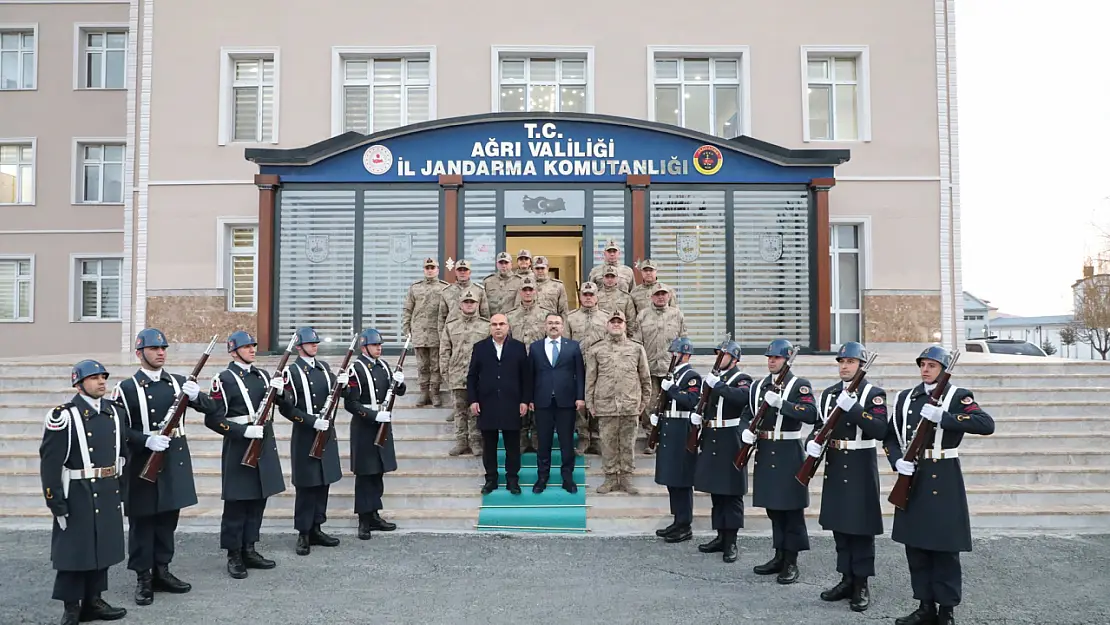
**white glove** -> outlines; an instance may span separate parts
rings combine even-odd
[[[716,375],[710,372],[703,378],[706,384],[710,388],[714,388],[720,383],[721,379]]]
[[[768,405],[776,409],[781,407],[783,402],[782,398],[777,392],[769,391],[764,394],[764,399]]]
[[[743,442],[748,445],[754,445],[757,440],[757,436],[746,428],[744,428],[741,433],[741,437]]]
[[[649,420],[651,425],[654,427],[658,426],[659,422],[659,417],[658,415],[653,413],[649,415]]]
[[[330,427],[330,422],[326,419],[322,418],[318,418],[314,421],[313,426],[317,431],[327,431]]]
[[[391,421],[391,412],[387,411],[379,411],[375,417],[375,421],[381,423],[386,423]]]
[[[672,380],[664,378],[661,382],[660,386],[663,391],[667,391],[674,386],[674,382]]]
[[[166,450],[169,446],[170,442],[170,438],[166,436],[158,434],[151,434],[147,439],[145,443],[145,447],[154,452],[161,452]]]
[[[921,416],[926,419],[935,423],[939,423],[944,411],[937,406],[926,403],[921,409]]]
[[[404,383],[405,377],[403,371],[398,370],[393,373],[393,380],[399,385]]]
[[[340,387],[345,387],[349,385],[350,377],[348,373],[344,371],[337,375],[337,381]]]
[[[275,377],[270,380],[269,386],[274,389],[276,394],[280,395],[283,393],[285,384],[283,378],[279,377]]]
[[[691,423],[695,426],[700,426],[703,422],[703,417],[695,413],[691,413],[691,418],[690,416]]]
[[[849,394],[847,390],[842,390],[837,399],[836,404],[842,411],[847,412],[851,410],[856,405],[856,400]]]
[[[814,441],[810,441],[806,443],[806,453],[810,456],[816,458],[820,457],[822,449],[822,446],[818,444]]]
[[[55,518],[61,530],[64,531],[67,529],[67,523],[66,516],[56,516]]]
[[[181,386],[182,390],[188,397],[190,401],[195,401],[199,394],[200,388],[196,381],[188,380]]]
[[[895,463],[895,467],[898,473],[902,475],[911,476],[914,474],[915,468],[914,464],[903,459],[898,459]]]
[[[262,439],[264,435],[264,426],[254,425],[249,425],[245,427],[244,437],[250,439]]]

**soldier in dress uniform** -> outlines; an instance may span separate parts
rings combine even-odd
[[[602,265],[594,267],[588,277],[589,281],[600,284],[603,277],[604,266],[612,266],[617,269],[618,283],[618,288],[628,294],[635,283],[635,277],[632,268],[622,264],[620,257],[620,249],[615,239],[609,239],[605,245]]]
[[[490,331],[489,320],[478,313],[478,288],[467,288],[461,295],[458,314],[448,322],[441,336],[440,350],[441,375],[453,396],[456,443],[448,455],[457,456],[469,450],[477,457],[482,457],[482,435],[477,426],[477,417],[471,413],[467,399],[466,379],[474,344],[488,336]]]
[[[220,547],[227,550],[227,571],[233,579],[245,579],[248,574],[247,569],[273,569],[277,563],[258,554],[255,544],[259,541],[264,512],[269,497],[284,492],[286,487],[271,419],[261,426],[255,425],[257,414],[269,389],[275,389],[277,404],[284,389],[284,381],[280,375],[272,377],[263,369],[254,367],[258,341],[247,332],[242,330],[231,333],[226,343],[232,362],[212,379],[210,396],[222,410],[205,416],[205,426],[223,436],[221,497],[224,502],[220,536]],[[256,469],[243,465],[242,460],[253,440],[261,440],[261,450]]]
[[[46,417],[40,451],[40,474],[46,503],[54,518],[51,540],[51,560],[56,573],[52,597],[64,603],[63,625],[95,620],[117,620],[126,616],[126,609],[113,607],[104,601],[101,593],[107,589],[109,567],[122,561],[125,551],[122,513],[120,469],[130,454],[126,444],[127,431],[117,407],[102,398],[106,394],[108,373],[98,361],[84,359],[72,368],[71,383],[78,393],[67,402],[54,408]]]
[[[411,336],[417,359],[421,394],[417,402],[417,408],[432,405],[438,407],[443,405],[440,391],[441,381],[439,371],[439,329],[438,325],[439,295],[449,284],[438,278],[438,262],[430,257],[424,260],[424,279],[413,284],[409,288],[403,308],[402,333],[406,336]]]
[[[741,353],[739,345],[732,340],[722,343],[717,349],[718,353],[723,352],[722,369],[719,375],[709,372],[702,383],[711,389],[704,415],[692,417],[692,422],[704,426],[700,437],[694,484],[696,490],[710,493],[712,504],[711,519],[718,536],[709,542],[698,546],[698,550],[703,553],[722,552],[722,560],[728,564],[738,560],[737,533],[744,525],[744,497],[747,492],[747,471],[734,468],[733,460],[740,447],[741,435],[750,422],[749,403],[752,378],[740,370],[739,364]]]
[[[769,374],[760,383],[751,385],[749,408],[753,417],[765,400],[768,406],[757,437],[746,429],[742,433],[744,443],[757,445],[753,473],[753,506],[764,508],[772,524],[775,556],[767,563],[754,567],[754,573],[762,575],[778,574],[777,581],[781,584],[792,584],[798,579],[797,557],[799,552],[809,550],[810,546],[804,511],[809,504],[809,490],[794,478],[804,461],[801,428],[803,424],[815,424],[818,418],[817,409],[809,381],[790,372],[784,381],[784,388],[775,389],[774,382],[794,347],[786,339],[776,339],[770,343],[765,353]]]
[[[132,457],[126,465],[128,495],[125,499],[125,513],[129,518],[128,546],[129,552],[128,568],[137,574],[136,605],[150,605],[153,601],[153,592],[188,593],[192,587],[169,572],[168,566],[174,556],[174,537],[181,509],[198,503],[184,421],[169,437],[158,434],[179,392],[188,396],[188,406],[207,416],[222,410],[195,382],[180,375],[163,371],[168,343],[164,334],[159,329],[147,328],[138,333],[135,345],[141,368],[132,376],[117,383],[112,398],[127,414]],[[163,468],[153,484],[138,477],[152,452],[163,452]]]
[[[536,297],[536,302],[542,307],[552,311],[565,319],[569,311],[567,295],[564,283],[560,280],[549,276],[548,272],[549,262],[546,256],[536,256],[534,266]]]
[[[678,543],[692,539],[693,491],[697,455],[686,451],[686,443],[692,419],[691,412],[695,409],[700,397],[701,377],[690,365],[689,361],[694,351],[694,346],[689,339],[682,337],[673,340],[668,349],[669,353],[678,355],[679,359],[671,375],[662,379],[661,388],[668,398],[667,409],[664,414],[650,414],[650,424],[659,428],[658,450],[655,469],[655,482],[667,487],[673,521],[670,525],[657,531],[656,535],[665,539],[666,543]]]
[[[482,286],[485,292],[489,307],[490,314],[507,314],[514,306],[518,296],[521,277],[514,273],[512,265],[512,257],[506,252],[502,252],[497,255],[496,260],[497,271],[486,276],[482,281]]]
[[[837,571],[843,575],[840,582],[819,595],[823,601],[838,601],[850,598],[850,609],[857,612],[867,610],[870,602],[868,578],[874,576],[875,537],[884,531],[880,504],[876,444],[886,434],[887,420],[886,391],[864,379],[855,395],[847,393],[847,386],[869,354],[859,342],[849,342],[842,345],[836,357],[841,381],[824,390],[819,405],[821,416],[806,445],[807,454],[816,458],[821,456],[821,446],[812,440],[836,407],[841,408],[842,416],[827,441],[819,521],[822,527],[833,532],[837,555]]]
[[[669,307],[677,307],[677,301],[672,288],[661,282],[657,281],[656,265],[649,258],[637,263],[642,279],[642,283],[634,286],[630,292],[637,315],[651,306],[652,297],[658,288],[664,288],[669,294],[665,304]]]
[[[923,351],[916,361],[923,382],[912,389],[901,391],[892,407],[888,426],[883,442],[885,452],[893,468],[900,474],[909,476],[918,473],[905,510],[896,509],[891,538],[905,547],[913,595],[921,603],[915,612],[895,621],[896,625],[954,625],[954,607],[960,604],[962,595],[962,573],[959,553],[972,551],[968,502],[957,450],[965,434],[990,435],[995,431],[994,419],[979,406],[970,390],[950,384],[936,407],[929,399],[940,374],[951,365],[952,355],[942,346],[931,346]],[[932,421],[937,429],[926,443],[926,449],[919,463],[908,462],[902,458],[922,418]]]
[[[568,315],[566,321],[566,338],[578,341],[582,350],[584,362],[588,365],[589,361],[588,356],[590,346],[597,343],[607,332],[606,313],[598,307],[597,286],[594,282],[584,282],[580,288],[579,299],[580,307]],[[578,436],[576,454],[581,455],[588,453],[599,454],[600,437],[596,417],[590,417],[585,409],[578,411],[575,425]]]
[[[299,532],[295,550],[298,555],[309,555],[312,545],[330,547],[339,546],[340,540],[322,532],[321,525],[327,521],[327,503],[331,484],[339,481],[342,477],[337,438],[333,433],[328,439],[320,459],[310,456],[317,433],[327,431],[333,426],[321,413],[335,383],[344,388],[349,384],[349,376],[344,370],[333,376],[327,363],[317,358],[319,337],[313,327],[298,328],[295,344],[299,357],[282,372],[285,388],[279,412],[293,423],[290,447],[292,470],[292,480],[295,490],[294,528]]]
[[[384,474],[397,469],[393,432],[387,432],[380,448],[374,444],[380,428],[391,421],[391,414],[387,409],[387,395],[391,385],[396,382],[395,396],[403,396],[406,390],[404,373],[399,369],[394,372],[382,358],[383,337],[377,329],[367,329],[360,334],[361,353],[348,369],[349,385],[345,394],[345,409],[352,415],[350,437],[351,458],[350,469],[355,476],[355,512],[359,517],[358,536],[361,540],[371,539],[373,531],[393,531],[398,526],[381,518],[379,511],[383,508]]]

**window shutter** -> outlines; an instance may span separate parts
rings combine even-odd
[[[236,227],[231,229],[231,254],[230,271],[231,307],[236,310],[254,310],[256,305],[255,300],[256,248],[256,241],[257,229],[252,227]]]
[[[17,318],[15,295],[16,295],[16,274],[19,261],[0,261],[0,319],[11,320]]]
[[[247,141],[252,142],[257,140],[258,132],[257,128],[258,102],[258,89],[254,87],[235,87],[234,92],[234,140],[239,141]]]
[[[363,86],[345,87],[345,107],[344,112],[345,118],[344,123],[346,131],[353,131],[369,135],[369,87]]]

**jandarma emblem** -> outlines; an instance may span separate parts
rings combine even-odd
[[[703,145],[695,150],[693,158],[693,162],[696,170],[703,175],[712,175],[718,172],[723,164],[723,154],[719,149],[711,145]]]
[[[307,259],[312,263],[320,263],[327,259],[329,252],[329,235],[317,235],[310,234],[305,235],[306,245],[305,251]]]

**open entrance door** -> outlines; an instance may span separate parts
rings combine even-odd
[[[505,233],[505,250],[514,257],[522,249],[527,249],[533,257],[546,256],[549,262],[548,276],[563,281],[567,293],[568,307],[572,310],[578,307],[578,292],[582,279],[582,255],[583,227],[578,225],[507,225]]]

